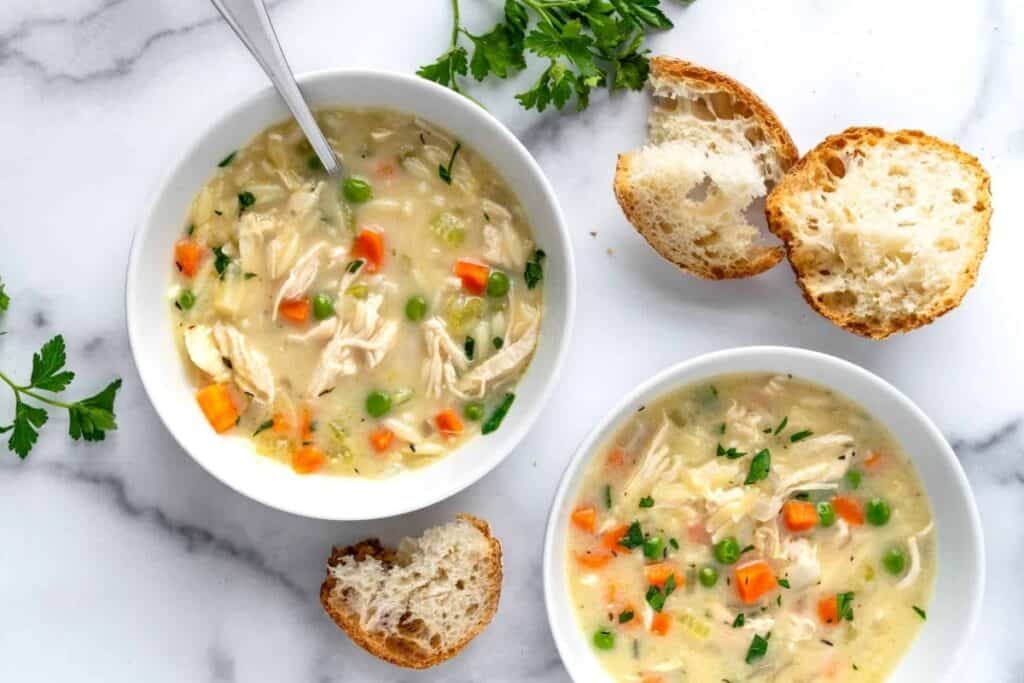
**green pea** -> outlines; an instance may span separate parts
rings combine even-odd
[[[665,541],[661,538],[657,536],[652,536],[645,539],[643,543],[643,555],[649,559],[660,559],[663,554],[665,546]]]
[[[872,498],[867,503],[865,509],[865,515],[868,522],[875,526],[883,526],[889,521],[891,514],[891,509],[889,504],[884,500],[880,498]]]
[[[596,631],[593,637],[593,642],[596,648],[603,650],[611,650],[615,644],[615,636],[613,632],[603,628]]]
[[[320,293],[313,297],[313,311],[314,317],[318,320],[325,320],[333,316],[335,312],[333,299],[327,293]]]
[[[831,503],[826,501],[818,503],[816,507],[819,523],[823,527],[831,527],[836,521],[836,513]]]
[[[362,203],[371,199],[373,195],[372,188],[368,182],[359,178],[351,177],[344,180],[342,187],[342,192],[345,199],[350,202],[355,203]]]
[[[740,547],[738,542],[735,537],[728,537],[714,544],[713,553],[717,561],[723,564],[733,564],[740,558]]]
[[[185,290],[181,292],[178,300],[178,304],[182,310],[190,310],[194,305],[196,301],[196,295],[190,290]]]
[[[508,292],[510,287],[510,282],[508,276],[501,271],[495,270],[490,273],[487,283],[486,292],[489,297],[498,298],[505,296]]]
[[[899,575],[903,573],[906,563],[906,556],[901,547],[893,546],[884,553],[882,559],[882,563],[884,567],[890,574]]]
[[[380,417],[386,414],[390,411],[392,403],[390,396],[384,392],[378,391],[373,391],[367,397],[365,405],[367,413],[373,417]]]
[[[483,404],[479,402],[468,402],[463,409],[463,413],[466,418],[471,421],[479,421],[484,417],[485,411]]]
[[[405,313],[408,320],[415,322],[422,320],[425,316],[427,311],[427,303],[424,297],[418,295],[409,298],[406,303],[405,309]]]
[[[857,469],[851,469],[846,473],[845,477],[847,484],[851,489],[856,489],[860,487],[864,473]]]
[[[710,566],[705,566],[698,571],[698,579],[703,587],[710,588],[715,586],[719,578],[719,574],[718,570]]]

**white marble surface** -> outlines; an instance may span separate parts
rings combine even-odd
[[[4,179],[0,186],[0,271],[14,300],[0,342],[2,367],[26,370],[30,354],[46,337],[63,331],[82,391],[116,374],[124,376],[119,431],[101,446],[69,445],[58,416],[26,463],[0,452],[0,681],[468,681],[553,683],[566,680],[544,618],[540,581],[541,534],[555,483],[576,443],[622,392],[669,363],[709,350],[752,343],[790,344],[826,351],[862,364],[900,387],[932,416],[953,442],[977,494],[987,537],[989,576],[982,623],[964,672],[967,681],[1024,681],[1024,660],[1015,641],[1024,598],[1017,568],[1024,559],[1024,538],[1017,523],[1024,512],[1024,307],[1020,305],[1024,169],[1024,12],[1016,0],[901,1],[698,0],[689,10],[670,4],[678,28],[654,38],[654,48],[723,69],[749,84],[774,106],[803,149],[850,124],[917,127],[956,141],[980,157],[992,173],[996,209],[990,248],[977,285],[960,308],[926,329],[879,344],[834,329],[806,307],[784,266],[751,281],[715,284],[683,277],[649,250],[624,222],[610,191],[615,152],[632,147],[643,136],[644,95],[598,96],[587,113],[562,117],[525,113],[510,98],[518,84],[474,90],[524,141],[550,176],[569,220],[579,268],[579,313],[573,348],[558,394],[532,434],[500,468],[457,498],[419,513],[372,524],[325,523],[288,516],[240,497],[206,475],[171,439],[146,400],[129,356],[122,307],[125,261],[137,218],[170,159],[219,113],[264,83],[264,78],[204,0],[6,0],[0,4],[0,81]],[[390,539],[444,519],[467,509],[491,520],[507,551],[502,605],[492,626],[459,658],[430,672],[411,673],[382,664],[351,645],[320,612],[316,596],[328,547],[373,532]],[[285,49],[299,72],[353,64],[410,72],[442,51],[449,30],[447,0],[391,1],[283,0],[272,8]],[[471,23],[479,27],[500,2],[462,1]],[[0,416],[12,408],[0,391]]]

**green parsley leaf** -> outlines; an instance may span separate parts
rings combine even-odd
[[[48,416],[44,409],[32,406],[22,402],[19,397],[15,405],[15,417],[12,428],[4,429],[12,431],[8,444],[9,449],[15,452],[21,459],[25,459],[38,439],[38,430],[47,422]]]
[[[240,209],[240,213],[256,203],[256,199],[253,193],[248,191],[243,191],[237,195]]]
[[[459,92],[456,79],[458,75],[466,75],[468,71],[468,59],[466,50],[461,47],[452,47],[434,62],[417,70],[416,74],[423,78],[435,82]]]
[[[788,416],[785,416],[774,430],[773,435],[777,436],[781,433],[788,423]]]
[[[252,436],[254,437],[264,431],[273,427],[274,421],[273,419],[268,419],[259,425],[257,429],[253,432]]]
[[[653,507],[654,503],[653,497],[649,496],[645,496],[640,499],[639,504],[639,508],[649,508]]]
[[[738,613],[732,623],[732,628],[742,628],[745,624],[745,615],[742,613]]]
[[[121,379],[116,379],[95,395],[72,404],[68,407],[69,413],[69,435],[76,440],[82,438],[87,441],[102,441],[105,437],[105,432],[117,429],[114,411],[114,403],[116,395],[122,384]]]
[[[0,281],[0,311],[4,311],[8,310],[10,302],[10,296],[5,292],[4,285],[1,278]]]
[[[526,67],[524,55],[523,34],[521,30],[499,23],[490,32],[477,36],[466,34],[474,44],[474,50],[469,66],[471,72],[476,81],[481,81],[491,74],[503,79],[512,73]]]
[[[638,521],[634,521],[630,525],[625,535],[619,542],[619,544],[628,549],[632,549],[643,544],[644,538],[642,530]]]
[[[618,623],[627,623],[634,618],[634,612],[631,610],[625,610],[618,615]]]
[[[230,165],[233,161],[237,154],[237,150],[230,153],[216,165],[222,168]]]
[[[745,657],[745,662],[749,665],[762,658],[767,654],[768,641],[770,637],[770,631],[765,638],[755,633],[752,639]]]
[[[224,253],[223,246],[214,247],[213,251],[215,255],[214,267],[220,279],[223,279],[227,269],[232,261],[231,257]]]
[[[546,253],[540,249],[536,249],[533,255],[533,259],[526,264],[524,272],[524,279],[528,289],[533,290],[543,279],[543,269],[542,262],[546,257]]]
[[[667,596],[656,586],[652,586],[649,587],[645,596],[645,600],[655,612],[661,612],[664,606],[665,602]]]
[[[612,491],[610,485],[606,485],[604,488],[604,501],[606,509],[612,509]]]
[[[438,174],[442,181],[451,186],[452,179],[451,172],[454,161],[461,147],[461,142],[456,142],[448,162],[447,166],[443,165],[438,165]]]
[[[801,441],[813,435],[813,432],[810,430],[804,430],[794,434],[790,436],[790,441],[794,443]]]
[[[41,349],[33,357],[30,383],[32,387],[46,391],[55,392],[63,391],[74,378],[74,373],[62,370],[66,362],[65,342],[61,335],[57,335],[45,343]]]
[[[841,620],[853,621],[854,617],[853,605],[854,593],[852,592],[845,592],[837,595],[838,618]]]
[[[763,449],[754,456],[751,462],[749,472],[743,484],[750,485],[766,479],[770,472],[770,451],[767,449]]]
[[[783,579],[779,579],[777,583],[782,587],[788,589],[791,587],[790,583],[788,579],[782,578]]]
[[[927,615],[925,610],[916,605],[913,605],[912,608],[918,615],[922,620],[927,620]]]
[[[502,400],[481,427],[481,433],[485,435],[493,432],[497,430],[510,409],[515,398],[515,393],[508,392],[503,395]]]

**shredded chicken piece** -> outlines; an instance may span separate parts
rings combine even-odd
[[[287,336],[288,342],[304,344],[325,342],[331,338],[337,330],[338,322],[337,318],[330,318],[319,323],[307,331],[302,333],[292,333]]]
[[[277,279],[290,269],[298,255],[301,237],[318,219],[317,207],[324,183],[320,182],[312,190],[304,189],[291,193],[280,221],[280,227],[277,235],[267,246],[266,258],[268,274],[271,279]]]
[[[360,370],[359,357],[355,351],[363,351],[364,364],[371,369],[379,364],[395,344],[398,322],[384,319],[379,315],[384,298],[382,294],[370,294],[366,300],[357,301],[351,319],[340,323],[334,335],[323,350],[308,391],[308,396],[315,397],[333,387],[339,377],[353,375]]]
[[[400,439],[414,445],[424,441],[424,435],[417,429],[403,420],[394,417],[383,419],[383,425],[394,433]]]
[[[933,528],[933,523],[930,523],[919,531],[908,538],[907,542],[910,558],[910,566],[905,576],[896,585],[896,589],[905,589],[914,583],[920,575],[921,570],[920,551],[918,543],[918,539],[930,533]]]
[[[275,384],[272,371],[265,355],[253,347],[245,335],[232,326],[218,323],[213,328],[213,337],[223,357],[227,358],[232,371],[232,378],[236,385],[259,402],[269,405],[273,402],[275,391]]]
[[[422,325],[427,352],[427,358],[423,361],[422,375],[426,388],[426,396],[433,398],[439,398],[445,388],[460,396],[464,395],[458,387],[459,382],[457,372],[467,369],[468,362],[463,348],[456,344],[447,331],[445,323],[438,317],[434,316]]]
[[[184,341],[187,353],[194,364],[201,370],[212,377],[216,381],[226,381],[231,375],[230,369],[224,363],[222,354],[217,346],[213,336],[213,331],[210,326],[201,324],[189,327],[184,333]]]
[[[276,223],[273,217],[268,214],[253,212],[247,212],[238,221],[238,238],[241,268],[246,272],[260,274],[264,269],[264,253],[263,246],[265,234],[272,233],[276,230]]]
[[[523,268],[528,258],[532,247],[532,243],[524,239],[511,223],[511,217],[506,210],[500,209],[508,219],[498,219],[485,208],[485,212],[491,216],[491,221],[484,225],[483,232],[485,247],[483,254],[484,259],[491,264],[510,269],[519,270]]]
[[[272,320],[277,320],[279,307],[282,301],[301,298],[312,285],[319,271],[320,259],[320,253],[326,243],[320,242],[313,245],[294,265],[289,275],[279,289],[274,304],[272,315]]]
[[[622,494],[616,502],[613,511],[621,509],[632,510],[636,508],[636,501],[640,496],[649,492],[658,481],[669,481],[673,479],[671,473],[675,469],[669,448],[665,443],[670,424],[669,420],[663,416],[661,425],[648,444],[639,464],[623,488]]]
[[[821,569],[817,557],[817,550],[805,538],[788,539],[782,546],[781,551],[776,558],[785,562],[785,573],[793,590],[800,590],[818,581],[821,576]]]
[[[497,353],[473,369],[459,380],[457,387],[459,391],[477,397],[483,396],[488,386],[496,384],[516,374],[528,361],[537,343],[540,327],[540,316],[533,317],[520,337]]]

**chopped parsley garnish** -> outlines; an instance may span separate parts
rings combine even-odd
[[[788,579],[782,578],[783,579],[779,579],[777,583],[784,588],[788,589],[791,587],[790,583]]]
[[[634,618],[634,612],[631,610],[626,610],[618,614],[618,623],[626,623],[630,621]]]
[[[269,419],[260,424],[257,429],[253,432],[252,436],[256,436],[262,432],[272,427],[274,423],[274,419]]]
[[[495,350],[500,350],[503,346],[505,340],[501,337],[494,337],[492,340],[492,344]]]
[[[514,393],[509,392],[504,395],[502,400],[484,423],[481,429],[481,433],[486,435],[497,430],[510,409],[515,397]]]
[[[676,588],[675,573],[669,575],[669,576],[665,583],[664,589],[664,593],[666,598],[674,592]]]
[[[788,416],[785,416],[774,430],[773,435],[775,436],[779,435],[788,423]]]
[[[190,223],[186,230],[186,234],[191,237],[194,233],[195,229],[195,225]]]
[[[642,530],[638,521],[634,521],[630,525],[625,535],[620,539],[619,544],[628,549],[632,549],[640,546],[644,543],[644,538]]]
[[[543,269],[542,262],[546,257],[546,253],[540,249],[534,250],[533,259],[526,263],[524,271],[524,279],[528,289],[532,290],[543,280]]]
[[[651,585],[648,589],[645,597],[646,601],[655,612],[662,612],[667,595],[661,591],[658,587]]]
[[[668,542],[669,542],[669,544],[673,549],[678,550],[680,546],[679,545],[678,541],[674,538],[670,538]]]
[[[755,545],[748,545],[746,546],[740,550],[740,555],[742,555],[755,549]]]
[[[738,613],[732,623],[732,628],[739,628],[745,626],[745,615],[742,613]]]
[[[725,448],[719,443],[716,448],[716,456],[720,457],[724,456],[730,459],[737,459],[746,455],[748,453],[739,451],[734,447]]]
[[[927,615],[925,610],[916,605],[912,606],[912,608],[918,615],[922,620],[927,620]]]
[[[767,652],[768,643],[771,634],[770,632],[764,637],[757,634],[754,635],[746,653],[745,662],[748,664],[752,664],[765,656]]]
[[[470,362],[474,359],[475,351],[475,339],[471,336],[466,336],[464,344],[464,349],[466,357]]]
[[[235,158],[237,154],[237,150],[230,153],[217,164],[217,166],[222,168],[227,166],[231,164]]]
[[[604,501],[606,509],[612,509],[612,493],[610,484],[604,487]]]
[[[226,271],[232,260],[231,257],[224,253],[223,246],[213,247],[213,251],[215,255],[214,267],[220,279],[223,279]]]
[[[365,263],[363,259],[356,259],[351,262],[347,265],[346,269],[348,273],[356,273]]]
[[[726,423],[722,422],[717,428],[717,433],[721,435],[724,435],[726,431]]]
[[[251,272],[244,272],[243,276],[245,280],[249,280],[258,277],[257,273]]]
[[[804,430],[793,434],[790,437],[790,442],[795,443],[803,440],[813,435],[813,432],[810,430]]]
[[[238,200],[241,212],[255,203],[256,199],[252,193],[248,191],[244,191],[238,194]]]
[[[837,595],[838,618],[841,620],[853,621],[854,617],[853,605],[854,593],[852,592],[845,592]]]
[[[763,449],[754,456],[751,462],[749,472],[744,482],[745,485],[754,484],[767,478],[770,472],[770,451],[767,449]]]
[[[639,508],[649,508],[653,507],[654,503],[654,499],[650,496],[645,496],[640,499],[639,504]]]
[[[461,142],[456,142],[448,162],[447,166],[438,164],[438,174],[442,181],[451,186],[452,179],[451,174],[452,167],[457,154],[460,150],[461,146]]]

